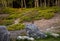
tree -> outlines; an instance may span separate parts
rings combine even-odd
[[[46,1],[48,0],[44,0],[44,7],[46,7]]]
[[[0,2],[3,6],[4,7],[13,7],[13,3],[14,1],[18,3],[18,4],[21,8],[25,7],[23,8],[30,7],[28,8],[35,7],[40,7],[38,6],[42,7],[43,6],[44,7],[49,6],[53,5],[51,6],[57,5],[55,6],[60,6],[60,0],[0,0]]]
[[[36,0],[35,1],[35,8],[36,6]]]
[[[21,0],[21,8],[23,8],[23,0]]]
[[[48,6],[50,6],[50,1],[52,0],[48,0]]]
[[[60,6],[60,0],[57,0],[57,1],[56,5]]]
[[[55,3],[56,7],[58,4],[58,0],[56,0]]]
[[[7,2],[7,7],[13,7],[13,3],[12,5],[13,1],[17,1],[15,0],[6,0]],[[11,4],[11,5],[10,6],[10,4]]]
[[[40,8],[42,5],[42,0],[40,0]]]
[[[24,5],[26,9],[26,0],[24,0]]]
[[[2,7],[7,7],[7,3],[6,0],[0,0],[2,5]]]
[[[39,7],[39,3],[38,0],[35,0],[35,7]]]

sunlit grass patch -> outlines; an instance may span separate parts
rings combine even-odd
[[[23,24],[14,24],[9,26],[6,28],[10,31],[20,30],[25,28],[25,25]]]

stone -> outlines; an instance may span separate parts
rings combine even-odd
[[[25,28],[28,36],[30,37],[37,38],[44,38],[48,36],[46,35],[42,32],[40,31],[36,25],[32,24],[26,24]]]
[[[59,37],[60,37],[60,35],[56,33],[51,33],[50,35],[56,38]]]
[[[5,26],[0,26],[0,41],[9,41],[9,34],[10,34],[7,30]]]
[[[25,36],[19,36],[18,35],[17,40],[25,40],[25,39],[29,40],[34,41],[34,38],[33,37]]]

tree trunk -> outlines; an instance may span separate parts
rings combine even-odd
[[[23,8],[23,0],[21,0],[21,8]]]
[[[35,1],[35,8],[36,6],[36,0]]]
[[[52,0],[48,0],[48,8],[50,5],[50,1]]]
[[[54,1],[56,0],[51,0],[52,4],[52,6],[55,6],[55,2]]]
[[[56,0],[55,4],[57,7],[58,3],[58,0]]]
[[[7,3],[6,0],[1,0],[3,7],[7,7]]]
[[[4,3],[6,9],[7,6],[7,1],[5,0]]]
[[[2,6],[3,8],[4,6],[3,0],[1,0]]]
[[[39,3],[38,0],[35,0],[35,7],[39,7]]]
[[[59,7],[60,5],[60,0],[59,1]]]
[[[46,0],[44,0],[44,7],[46,7]]]
[[[26,9],[26,0],[24,0],[24,5]]]
[[[60,5],[60,0],[57,0],[57,3],[59,7]]]
[[[42,0],[40,0],[40,7],[42,7]]]
[[[36,4],[38,8],[39,7],[39,3],[38,0],[36,0]]]

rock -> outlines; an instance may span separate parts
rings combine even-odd
[[[29,40],[34,41],[34,38],[33,37],[25,36],[19,36],[18,35],[17,40],[25,40],[25,39]]]
[[[26,28],[25,28],[28,36],[30,37],[39,38],[44,38],[48,36],[46,35],[39,30],[38,27],[33,24],[26,24]]]
[[[0,41],[9,41],[9,33],[6,28],[5,26],[0,26]]]
[[[53,33],[49,34],[56,38],[59,37],[60,37],[60,35],[55,33]]]
[[[47,28],[45,32],[52,33],[60,33],[60,26],[52,26],[49,28]]]
[[[15,24],[19,24],[20,19],[19,18],[15,20],[14,23]]]

